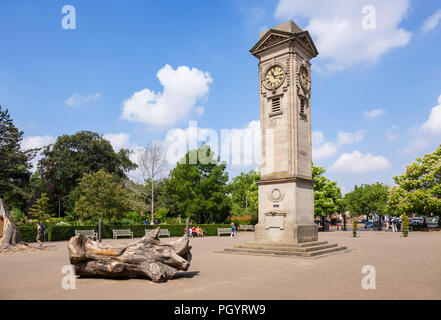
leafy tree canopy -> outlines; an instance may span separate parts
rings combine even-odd
[[[81,191],[81,195],[79,199],[75,204],[75,214],[79,217],[86,219],[104,218],[108,222],[120,218],[129,211],[129,207],[124,190],[114,175],[107,173],[104,169],[100,169],[98,172],[86,174],[81,178],[79,185]]]
[[[391,214],[398,216],[404,213],[408,215],[415,214],[423,216],[427,216],[433,213],[441,216],[441,144],[433,153],[427,154],[422,158],[417,158],[416,161],[406,167],[406,173],[393,177],[397,185],[392,188],[388,201],[388,208]]]
[[[235,206],[241,209],[245,209],[248,202],[248,210],[252,213],[257,213],[258,196],[257,187],[255,181],[260,180],[260,175],[257,171],[252,170],[246,173],[242,172],[240,175],[236,176],[233,180],[229,185],[229,191],[231,195],[231,199],[234,207]]]
[[[44,192],[39,199],[37,201],[29,210],[29,214],[34,218],[40,221],[46,221],[50,219],[53,215],[50,208],[49,203],[49,197]]]
[[[136,164],[130,161],[129,156],[130,150],[122,149],[116,153],[108,140],[96,133],[88,131],[81,131],[72,135],[61,135],[54,144],[46,147],[42,153],[42,158],[39,162],[38,166],[39,174],[43,180],[46,186],[58,199],[66,197],[78,184],[78,180],[82,178],[84,174],[96,172],[102,169],[114,175],[119,179],[125,178],[128,171],[132,169],[136,168]]]
[[[205,145],[197,150],[190,150],[185,156],[170,173],[169,179],[165,180],[167,194],[172,198],[174,213],[190,218],[200,223],[224,222],[228,216],[231,206],[231,201],[227,193],[227,187],[228,175],[225,171],[227,166],[220,162],[219,158],[215,158],[213,152]],[[198,159],[195,164],[190,164],[190,159]],[[202,158],[209,161],[201,161]]]
[[[327,178],[323,175],[326,171],[323,167],[313,165],[312,172],[312,178],[316,183],[314,186],[314,216],[323,216],[336,213],[341,212],[343,208],[343,202],[342,198],[341,189],[337,185],[337,181],[332,181]]]
[[[373,216],[377,214],[386,214],[386,209],[387,199],[389,191],[389,187],[381,183],[377,182],[377,183],[369,185],[370,184],[364,184],[360,186],[355,186],[353,191],[345,195],[344,202],[346,209],[350,211],[352,216],[359,216],[364,215],[369,216]]]
[[[28,200],[26,189],[29,185],[29,181],[31,174],[29,170],[31,166],[30,161],[34,157],[37,150],[34,149],[23,151],[20,145],[23,139],[23,131],[20,131],[14,124],[7,109],[3,109],[0,105],[0,197],[4,199],[6,206],[14,208],[23,208]]]

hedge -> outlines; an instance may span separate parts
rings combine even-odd
[[[34,242],[36,241],[37,233],[37,227],[35,226],[18,226],[18,227],[22,240],[26,242]]]
[[[159,226],[163,229],[168,229],[172,237],[180,236],[184,235],[185,225],[149,225],[142,224],[138,225],[102,225],[102,238],[113,238],[113,229],[129,229],[134,233],[134,237],[143,237],[145,234],[145,229],[153,229]],[[98,233],[98,225],[80,226],[60,226],[52,225],[47,227],[47,241],[63,241],[68,240],[75,235],[75,230],[94,230]],[[22,239],[27,242],[32,242],[36,241],[36,236],[37,230],[36,226],[19,226],[19,230],[22,236]],[[201,224],[200,226],[206,236],[217,236],[217,228],[226,228],[231,225],[225,224]]]

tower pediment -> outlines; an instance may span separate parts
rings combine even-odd
[[[308,31],[304,31],[300,28],[293,22],[291,20],[278,26],[265,31],[260,34],[260,39],[253,47],[250,51],[253,55],[255,55],[265,50],[273,47],[287,41],[297,41],[310,54],[311,58],[318,56],[318,52],[310,35]]]

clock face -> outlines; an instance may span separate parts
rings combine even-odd
[[[270,67],[267,71],[264,78],[264,84],[267,88],[272,89],[274,89],[280,86],[283,82],[285,78],[285,73],[283,69],[280,65],[275,65],[271,67]]]
[[[300,84],[304,90],[309,91],[310,87],[310,81],[309,74],[307,70],[303,65],[300,69],[299,74],[299,78]]]

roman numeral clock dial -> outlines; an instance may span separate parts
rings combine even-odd
[[[267,71],[264,78],[264,84],[266,88],[274,90],[275,89],[279,87],[283,82],[285,78],[285,73],[283,68],[279,65],[275,65],[271,67],[270,67]]]

